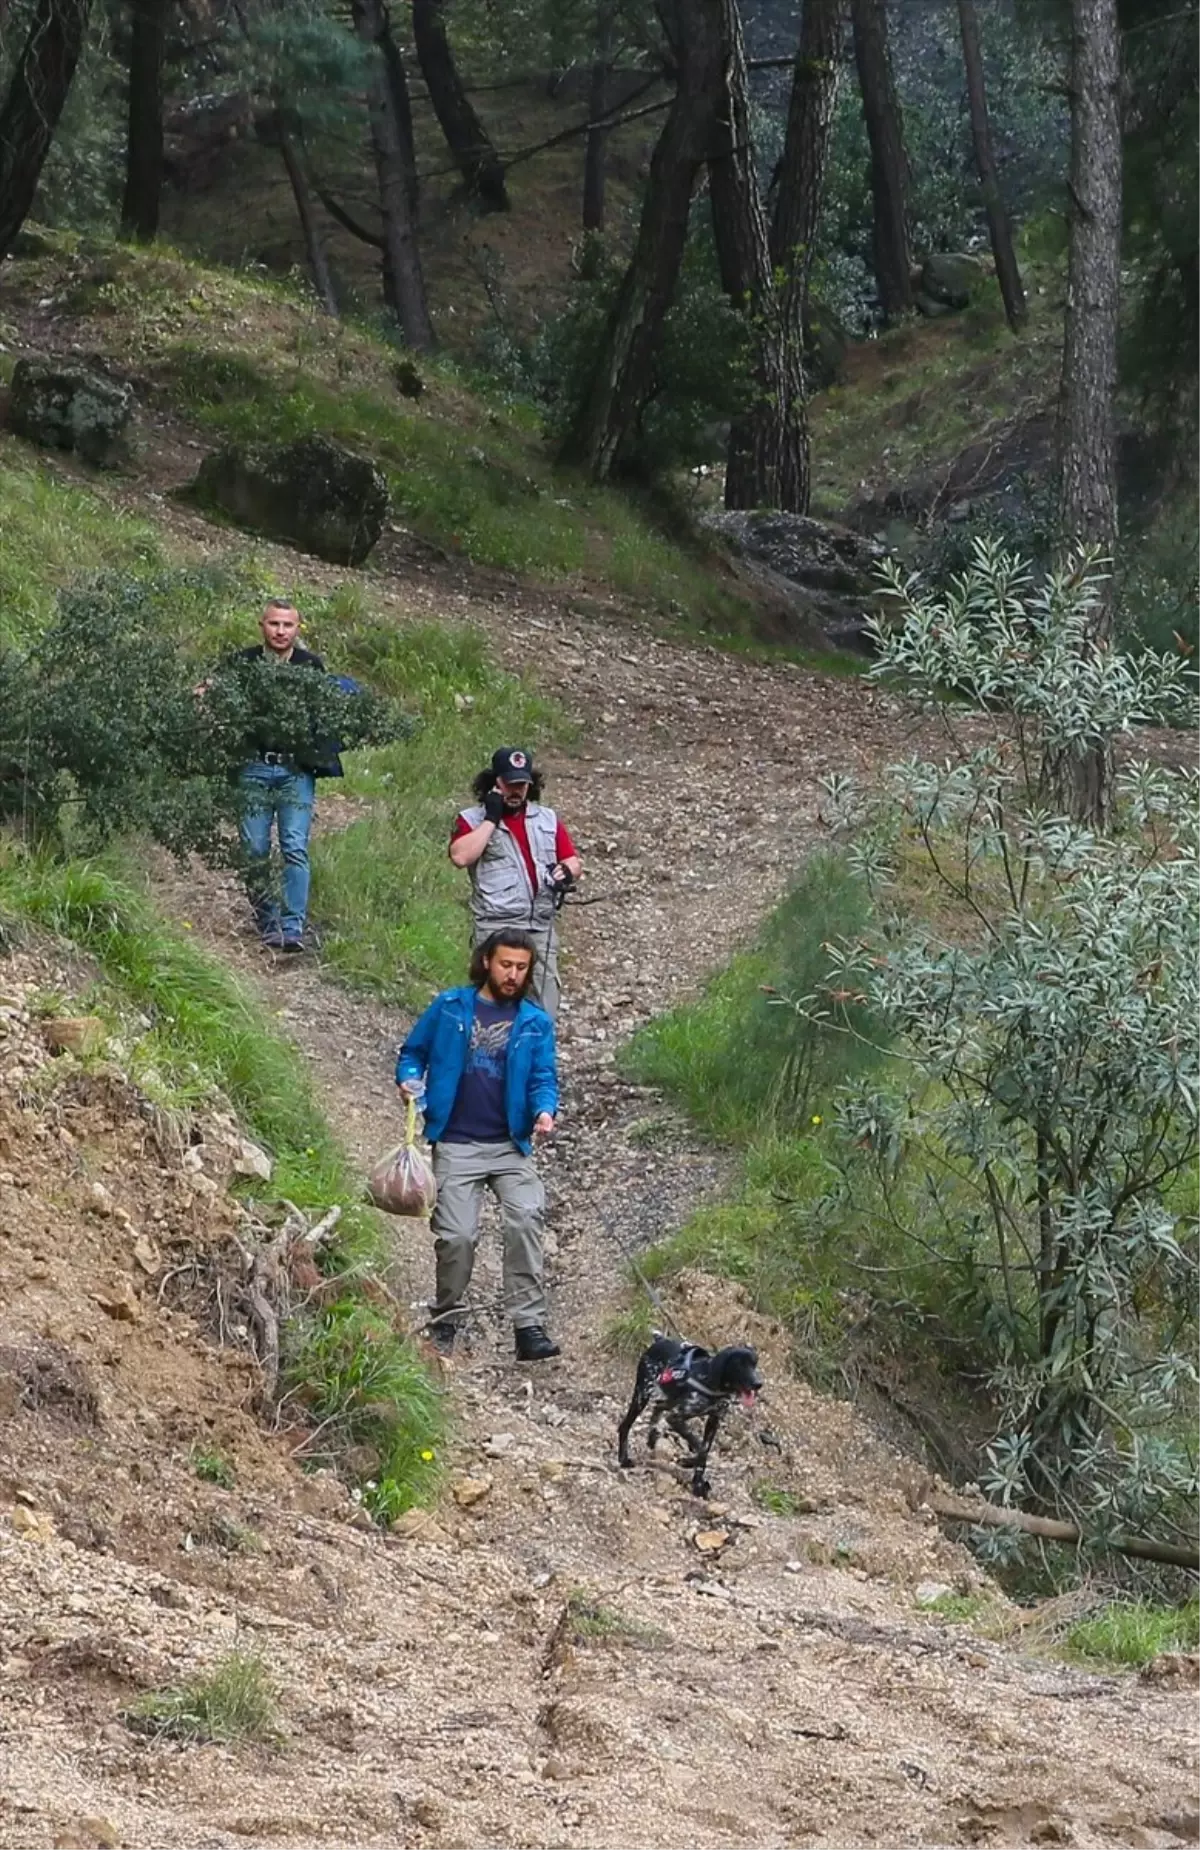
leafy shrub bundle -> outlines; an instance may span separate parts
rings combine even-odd
[[[212,672],[202,693],[197,682],[206,667],[189,653],[176,610],[192,590],[195,574],[175,571],[135,579],[110,573],[60,595],[55,617],[25,653],[0,652],[0,819],[18,824],[28,837],[83,851],[130,832],[144,831],[171,850],[222,859],[234,841],[229,827],[237,808],[236,774],[269,734],[274,749],[321,757],[336,740],[344,746],[386,742],[401,736],[409,724],[391,703],[369,692],[352,696],[331,679],[314,674],[277,673],[267,664],[225,663]]]

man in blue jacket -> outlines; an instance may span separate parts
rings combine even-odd
[[[493,933],[473,952],[468,985],[441,993],[414,1025],[399,1053],[395,1078],[403,1098],[424,1096],[425,1132],[432,1146],[438,1200],[430,1222],[435,1239],[437,1289],[428,1334],[442,1354],[452,1354],[474,1265],[483,1188],[490,1187],[502,1207],[504,1299],[514,1327],[517,1360],[543,1360],[561,1353],[546,1332],[543,1233],[544,1192],[532,1156],[533,1139],[553,1132],[558,1101],[554,1026],[549,1016],[528,997],[536,954],[530,934],[507,928]]]

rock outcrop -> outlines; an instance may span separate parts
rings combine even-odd
[[[337,564],[356,566],[364,561],[380,537],[391,504],[385,475],[371,460],[322,435],[311,435],[283,444],[228,445],[204,458],[190,493],[203,505],[223,513],[237,524]]]
[[[8,423],[13,433],[45,448],[73,451],[90,464],[110,468],[124,458],[126,432],[135,403],[131,388],[82,367],[45,360],[21,358],[15,366],[10,387]]]
[[[707,516],[702,524],[709,533],[720,537],[732,553],[740,576],[767,593],[792,616],[788,639],[805,644],[855,649],[867,648],[866,621],[878,598],[877,572],[885,556],[885,548],[846,527],[808,517],[771,510],[721,510]]]

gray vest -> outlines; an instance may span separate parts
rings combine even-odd
[[[531,891],[527,866],[518,843],[503,823],[497,826],[482,856],[469,870],[472,882],[471,913],[477,922],[496,921],[517,927],[545,929],[554,923],[553,893],[548,880],[549,869],[556,863],[557,817],[552,809],[530,802],[525,809],[526,830],[539,881],[537,893]],[[460,813],[473,830],[486,818],[482,805],[475,805]]]

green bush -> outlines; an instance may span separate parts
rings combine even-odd
[[[274,673],[268,663],[231,660],[209,670],[200,693],[193,635],[180,628],[182,612],[200,612],[223,590],[225,574],[185,569],[135,577],[107,573],[60,593],[56,615],[25,653],[0,653],[0,819],[16,822],[29,837],[86,853],[111,839],[141,830],[179,854],[195,851],[216,862],[236,854],[237,771],[268,737],[273,747],[320,759],[333,739],[352,746],[395,739],[407,726],[402,716],[370,689],[354,697],[328,676]]]
[[[834,1091],[852,1074],[868,1069],[878,1058],[879,1029],[859,1006],[850,1004],[847,1033],[802,1016],[789,1003],[819,991],[833,972],[830,944],[860,936],[871,914],[865,885],[838,853],[817,853],[808,861],[786,899],[776,910],[751,951],[740,954],[707,987],[699,1000],[670,1011],[639,1031],[626,1058],[626,1066],[640,1082],[660,1086],[680,1099],[695,1119],[722,1139],[749,1142],[777,1133],[795,1134],[827,1114]]]

